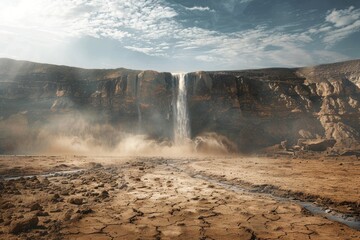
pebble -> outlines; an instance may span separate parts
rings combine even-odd
[[[109,193],[105,190],[103,192],[102,190],[101,197],[104,198],[108,198],[109,197]]]
[[[35,214],[38,216],[49,216],[49,213],[47,212],[39,211]]]
[[[38,203],[34,203],[29,206],[31,212],[32,211],[36,211],[37,210],[42,211],[43,209],[43,207]]]
[[[74,197],[69,199],[69,203],[76,205],[82,205],[84,203],[84,199],[82,198]]]

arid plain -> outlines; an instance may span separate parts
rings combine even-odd
[[[306,158],[239,156],[225,157],[190,157],[178,158],[156,157],[102,157],[68,156],[1,156],[1,175],[5,177],[0,182],[1,199],[0,232],[1,239],[166,239],[359,239],[360,160],[352,156],[333,159],[310,156]],[[347,221],[348,226],[340,221]]]

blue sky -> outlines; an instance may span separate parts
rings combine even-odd
[[[196,0],[14,0],[0,0],[0,57],[5,57],[26,60],[91,68],[110,68],[123,67],[135,69],[150,69],[166,71],[228,70],[269,67],[295,67],[360,58],[360,1],[355,0]]]

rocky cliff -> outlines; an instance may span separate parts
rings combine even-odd
[[[283,142],[286,148],[300,145],[304,142],[318,141],[326,139],[331,141],[329,146],[335,149],[349,149],[359,148],[360,136],[360,60],[303,68],[286,69],[282,68],[237,71],[188,73],[187,78],[188,104],[192,138],[212,131],[223,136],[236,144],[240,152],[256,151]],[[173,136],[174,119],[173,108],[177,84],[170,73],[130,70],[121,68],[108,70],[96,69],[91,70],[5,59],[0,59],[0,153],[12,153],[31,143],[28,139],[38,139],[39,136],[66,133],[82,136],[90,134],[93,141],[106,142],[110,146],[115,144],[119,137],[117,132],[142,133],[156,140],[171,140]]]

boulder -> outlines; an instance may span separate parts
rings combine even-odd
[[[315,151],[325,151],[328,149],[326,148],[331,148],[335,146],[336,140],[332,139],[318,139],[314,140],[310,140],[301,142],[302,147],[303,145],[304,150]]]
[[[356,156],[356,157],[360,156],[360,150],[347,150],[340,152],[340,155],[343,156]]]
[[[10,224],[9,233],[16,234],[23,233],[21,232],[26,232],[37,227],[39,220],[37,216],[35,215],[31,215],[14,221]]]

